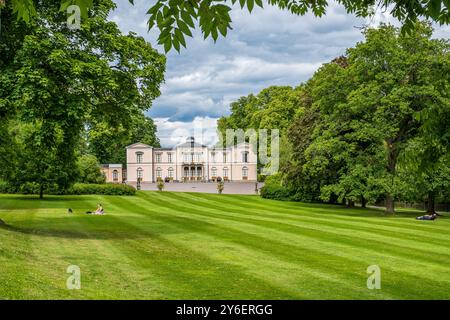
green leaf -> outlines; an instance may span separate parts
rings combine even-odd
[[[439,17],[441,10],[441,0],[431,0],[428,5],[429,13],[431,17],[436,19],[437,18]]]
[[[195,25],[190,14],[188,12],[184,11],[181,12],[181,17],[185,23],[189,25],[192,29],[193,27],[194,29]]]
[[[250,13],[251,11],[252,13],[252,11],[254,7],[254,0],[247,0],[247,7]]]
[[[185,23],[181,20],[177,20],[177,24],[180,30],[185,34],[191,37],[192,37],[192,34],[189,28],[186,23]]]
[[[186,44],[184,36],[182,32],[177,28],[175,28],[174,33],[174,34],[177,38],[182,46],[186,48]]]
[[[180,52],[180,44],[177,38],[175,36],[172,40],[173,44],[173,47],[177,50],[175,51]]]
[[[167,54],[170,50],[172,46],[172,41],[170,36],[168,37],[167,37],[164,43],[164,49]]]
[[[223,37],[226,37],[227,33],[227,25],[223,24],[220,24],[218,27],[219,30]]]

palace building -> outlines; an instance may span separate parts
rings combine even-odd
[[[150,183],[158,181],[160,179],[165,180],[185,182],[190,181],[216,181],[221,178],[224,181],[257,181],[257,156],[248,143],[242,143],[231,147],[223,148],[210,147],[197,143],[193,137],[189,137],[185,142],[173,148],[156,148],[139,142],[131,145],[126,148],[127,167],[126,173],[127,177],[127,183],[137,183],[138,180],[143,183]]]

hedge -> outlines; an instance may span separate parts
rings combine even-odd
[[[58,195],[62,194],[69,195],[87,195],[91,194],[104,195],[133,195],[136,193],[136,189],[131,186],[123,184],[88,184],[76,183],[69,189],[64,191],[58,190],[56,186],[45,190],[44,194]],[[10,184],[4,181],[0,181],[0,193],[15,194],[39,194],[39,185],[36,183],[26,183],[18,187]]]
[[[122,184],[85,184],[77,183],[64,194],[73,195],[87,195],[91,194],[108,195],[133,195],[136,193],[136,189],[130,185]]]
[[[262,188],[260,193],[262,198],[272,199],[279,200],[291,200],[292,198],[292,194],[291,190],[286,187],[279,185],[272,185],[268,184],[270,185],[266,185]]]

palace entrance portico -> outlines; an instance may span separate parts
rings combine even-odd
[[[204,166],[201,164],[192,164],[190,165],[183,165],[183,176],[184,180],[193,181],[199,181],[204,179]]]

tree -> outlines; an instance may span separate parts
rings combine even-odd
[[[102,184],[106,182],[106,178],[100,169],[100,165],[97,159],[94,155],[84,155],[79,158],[77,162],[77,166],[79,171],[79,182],[84,183]]]
[[[126,146],[138,142],[150,145],[154,147],[160,147],[160,142],[156,135],[156,126],[151,118],[145,116],[141,113],[134,115],[128,122],[116,127],[111,127],[106,121],[99,122],[93,121],[89,123],[86,136],[87,152],[96,156],[101,163],[121,163],[126,166]]]
[[[166,52],[173,48],[179,51],[181,46],[186,47],[185,36],[192,36],[192,31],[196,26],[197,21],[204,38],[211,37],[216,41],[220,34],[225,37],[231,26],[230,12],[238,0],[205,0],[201,1],[187,0],[157,0],[147,12],[149,16],[148,25],[150,29],[157,26],[159,30],[159,43],[164,45]],[[415,0],[411,1],[395,0],[384,0],[380,1],[372,0],[337,0],[338,3],[342,4],[348,13],[353,13],[360,17],[365,17],[373,14],[375,6],[390,11],[391,15],[404,23],[404,29],[409,32],[418,18],[429,18],[441,24],[448,24],[450,20],[450,2],[446,0],[435,0],[425,1]],[[269,5],[276,6],[283,10],[287,10],[296,15],[303,15],[310,12],[319,17],[325,14],[329,1],[325,0],[266,0]],[[35,0],[8,0],[8,4],[19,17],[26,21],[36,14]],[[65,10],[72,3],[80,6],[83,17],[88,17],[88,9],[94,5],[94,0],[61,0],[61,10]],[[263,0],[239,0],[240,9],[247,8],[250,13],[255,6],[263,7]],[[135,0],[129,0],[131,4]]]
[[[446,146],[430,145],[430,141],[423,136],[418,136],[410,141],[405,149],[405,153],[400,160],[399,171],[400,178],[403,182],[401,193],[401,198],[411,202],[421,202],[425,200],[427,207],[427,213],[432,214],[436,212],[435,207],[436,200],[441,200],[448,201],[450,198],[450,157],[448,153],[444,152]]]
[[[21,124],[17,131],[16,144],[19,148],[17,152],[19,157],[15,162],[16,168],[12,182],[19,189],[23,186],[36,186],[40,198],[43,198],[44,192],[65,192],[76,179],[78,175],[78,171],[76,166],[72,160],[74,157],[74,148],[66,148],[66,145],[71,143],[72,135],[66,135],[62,128],[57,122],[48,120],[36,120],[26,124]]]
[[[427,110],[446,107],[449,102],[448,77],[441,72],[442,68],[447,69],[449,46],[448,41],[431,39],[433,29],[427,24],[416,24],[411,34],[403,34],[397,29],[391,26],[383,26],[378,30],[370,29],[365,32],[366,41],[359,44],[354,48],[348,50],[350,64],[348,77],[356,80],[356,86],[348,96],[347,103],[348,110],[358,115],[358,127],[359,134],[378,138],[379,144],[384,146],[386,173],[385,185],[386,193],[386,213],[394,213],[395,179],[399,156],[403,152],[408,141],[418,135],[421,128],[427,126],[427,120],[420,120],[418,116]],[[442,82],[446,82],[448,86],[443,86]]]
[[[113,2],[109,0],[99,0],[91,10],[93,16],[84,22],[80,30],[70,30],[65,23],[65,15],[58,11],[59,6],[53,2],[39,1],[34,19],[27,24],[16,20],[11,11],[15,8],[8,7],[1,11],[1,22],[3,31],[0,35],[0,63],[1,69],[0,110],[24,124],[33,126],[33,133],[26,136],[21,142],[25,147],[18,156],[23,163],[20,174],[14,175],[19,183],[38,181],[42,190],[55,182],[62,190],[75,181],[76,175],[72,173],[71,168],[76,168],[76,148],[79,144],[80,137],[88,121],[105,122],[112,128],[126,125],[132,120],[132,116],[148,109],[155,98],[160,94],[159,87],[163,79],[165,68],[165,57],[159,54],[144,39],[133,34],[123,35],[115,24],[107,20],[108,14],[114,7]],[[37,155],[27,153],[30,149]]]

